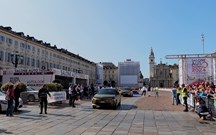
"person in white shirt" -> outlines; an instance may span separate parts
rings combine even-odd
[[[143,86],[140,91],[140,93],[142,96],[146,96],[146,94],[147,88],[144,86]]]
[[[68,90],[69,96],[69,105],[72,105],[72,90],[73,88],[72,83],[69,87],[69,92]]]

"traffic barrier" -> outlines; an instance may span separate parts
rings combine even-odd
[[[206,107],[207,107],[209,111],[208,113],[212,116],[210,117],[216,118],[216,100],[211,97],[204,96],[200,97],[205,101]],[[197,107],[196,104],[196,96],[195,96],[192,94],[191,93],[187,99],[188,106],[194,109],[194,110],[198,109],[195,107]],[[185,104],[183,102],[183,98],[180,94],[180,100],[181,104]]]

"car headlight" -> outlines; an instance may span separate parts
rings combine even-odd
[[[5,100],[0,100],[0,103],[3,104],[7,104],[7,101]]]

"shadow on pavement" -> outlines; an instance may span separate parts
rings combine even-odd
[[[13,132],[8,132],[8,131],[4,129],[0,129],[0,133],[9,134],[13,134]]]
[[[120,104],[122,105],[116,108],[118,109],[114,109],[111,107],[99,107],[95,109],[108,110],[128,110],[135,109],[138,107],[134,105],[124,104]],[[81,109],[81,111],[93,111],[96,110],[92,108],[92,106],[83,106]]]

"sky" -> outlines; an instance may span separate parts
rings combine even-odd
[[[124,0],[0,0],[0,26],[12,26],[12,30],[18,32],[24,32],[25,35],[29,35],[48,43],[55,45],[59,48],[63,48],[88,60],[96,63],[101,62],[111,62],[118,66],[118,62],[123,62],[127,59],[140,62],[140,69],[145,78],[149,78],[149,58],[151,47],[155,55],[155,61],[157,65],[161,61],[164,63],[171,64],[178,63],[178,59],[166,59],[165,55],[192,54],[213,53],[216,51],[215,39],[216,33],[216,1],[212,0]],[[201,38],[202,32],[204,35],[204,50]]]

